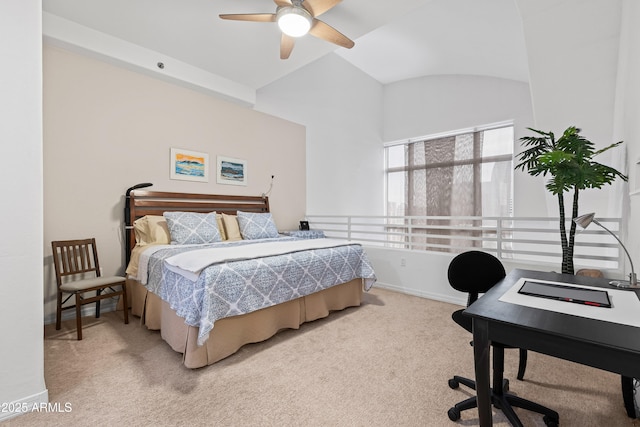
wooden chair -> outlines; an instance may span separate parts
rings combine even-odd
[[[124,277],[117,276],[103,277],[101,275],[95,238],[79,240],[53,241],[52,245],[57,287],[57,302],[56,325],[58,331],[61,327],[61,315],[63,310],[75,308],[76,316],[77,339],[82,341],[82,322],[81,309],[83,305],[95,302],[96,306],[95,317],[100,318],[100,300],[122,295],[124,306],[124,323],[128,324],[128,308],[126,289],[126,281]],[[75,296],[75,305],[62,307],[73,296]],[[84,293],[95,292],[94,296],[85,297]],[[63,294],[68,295],[63,302]],[[111,292],[101,293],[106,290]]]

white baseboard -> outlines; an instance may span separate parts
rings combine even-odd
[[[1,403],[2,407],[0,409],[0,422],[16,417],[25,413],[36,411],[42,411],[46,410],[50,412],[57,407],[49,405],[48,390],[44,389],[43,391],[34,395],[28,396],[13,402],[7,403]],[[61,408],[65,408],[63,404]]]
[[[386,283],[376,282],[375,287],[386,289],[397,292],[420,297],[453,304],[464,306],[466,306],[467,301],[466,298],[457,298],[446,295],[439,294],[430,292],[423,292],[418,290],[401,287],[393,285]]]

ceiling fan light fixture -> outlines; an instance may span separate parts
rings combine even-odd
[[[285,34],[292,37],[300,37],[308,33],[311,27],[312,22],[312,18],[310,14],[306,9],[299,7],[283,7],[278,9],[276,16],[276,20],[281,31]]]

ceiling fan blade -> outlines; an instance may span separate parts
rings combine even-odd
[[[282,35],[280,47],[280,58],[283,59],[288,59],[294,46],[295,42],[295,38],[289,36],[283,33],[282,34]]]
[[[302,5],[306,10],[310,12],[313,17],[316,17],[320,15],[329,10],[341,2],[343,0],[303,0]]]
[[[314,18],[314,22],[309,32],[311,34],[314,36],[346,48],[352,48],[355,44],[353,41],[332,27],[325,23]]]
[[[262,14],[220,14],[219,17],[223,19],[232,20],[242,21],[263,22],[275,22],[276,15],[269,13]]]
[[[291,0],[274,0],[274,3],[279,7],[293,6]]]

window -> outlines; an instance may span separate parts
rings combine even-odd
[[[458,247],[482,246],[482,242],[478,235],[481,231],[482,219],[468,217],[504,217],[512,215],[513,148],[514,143],[513,125],[429,138],[386,146],[387,215],[403,217],[409,216],[438,218],[399,219],[397,232],[411,234],[411,245],[425,249],[451,251]],[[408,241],[405,234],[401,240]]]

